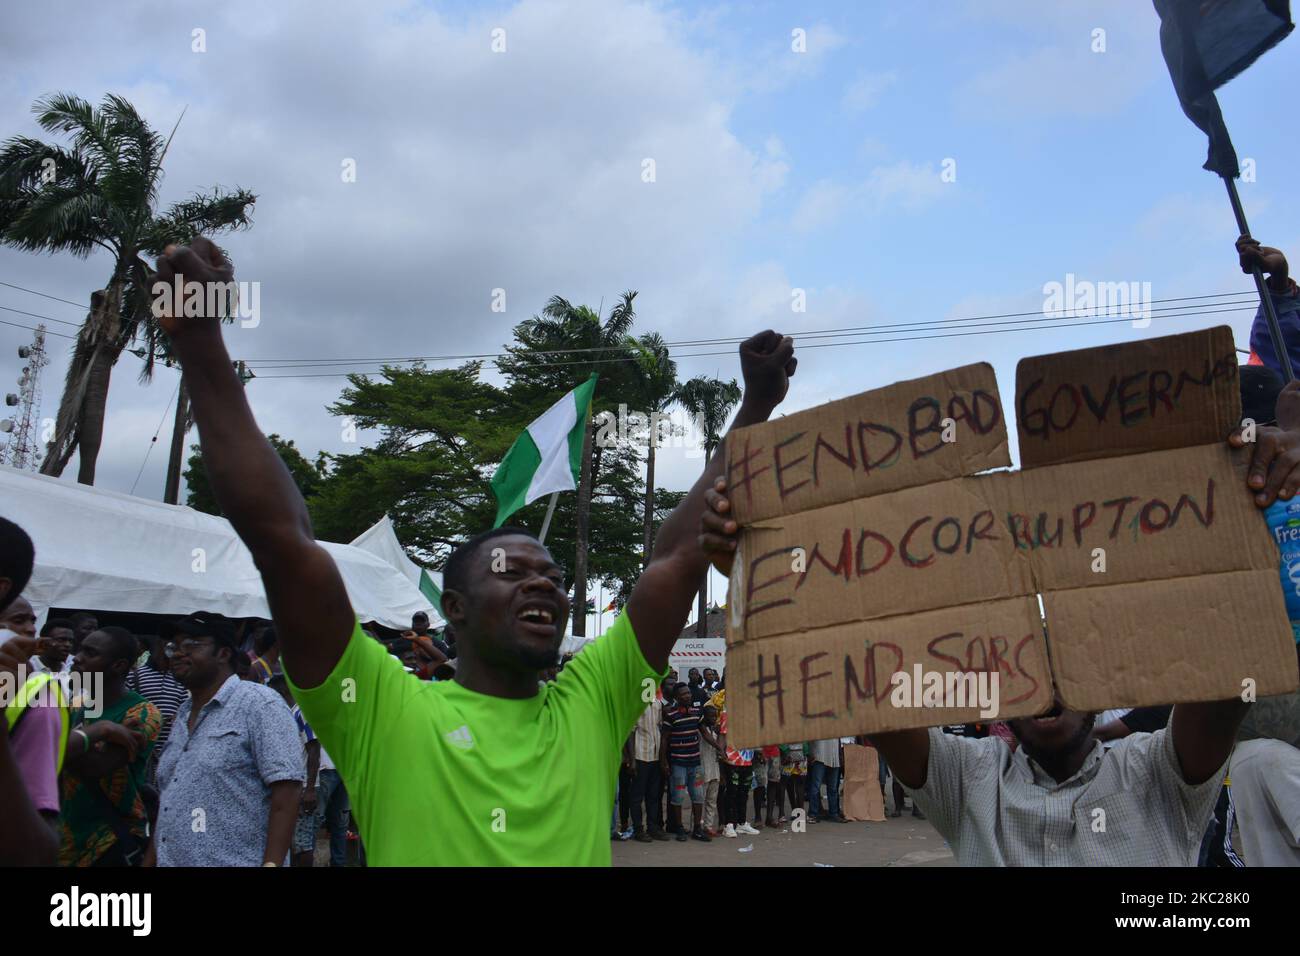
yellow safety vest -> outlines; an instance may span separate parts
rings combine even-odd
[[[48,684],[55,696],[60,714],[60,731],[57,754],[56,772],[61,774],[70,731],[70,715],[62,686],[53,674],[45,671],[31,675],[19,690],[14,702],[5,708],[7,730],[11,734],[19,720],[27,710],[29,703],[39,695],[44,687]]]

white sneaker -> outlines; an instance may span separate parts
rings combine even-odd
[[[761,832],[753,827],[746,821],[736,828],[737,834],[757,835]]]
[[[722,835],[727,838],[736,838],[737,834],[736,827],[732,824],[728,823],[725,827]]]

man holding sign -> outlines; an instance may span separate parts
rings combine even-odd
[[[909,625],[927,617],[921,610],[884,619],[884,626],[872,632],[879,620],[861,619],[854,644],[849,616],[841,613],[822,630],[783,634],[777,626],[764,631],[745,614],[761,615],[779,599],[792,607],[804,579],[796,574],[785,591],[774,594],[776,575],[769,572],[759,585],[754,567],[779,544],[770,528],[747,532],[762,553],[755,557],[745,551],[740,524],[764,501],[740,497],[740,483],[734,492],[722,478],[707,492],[707,507],[701,530],[701,547],[723,574],[731,575],[734,563],[750,596],[767,587],[762,605],[752,601],[733,615],[732,626],[754,637],[747,652],[758,661],[753,665],[739,655],[733,669],[755,679],[732,684],[732,694],[750,688],[751,724],[756,732],[790,709],[783,699],[794,689],[794,718],[808,723],[780,728],[787,735],[807,730],[816,721],[869,721],[885,729],[870,736],[891,768],[951,845],[960,865],[1068,866],[1072,865],[1195,866],[1200,842],[1219,790],[1238,727],[1249,705],[1241,698],[1176,705],[1168,728],[1150,735],[1133,735],[1105,750],[1090,734],[1097,714],[1065,708],[1056,685],[1066,683],[1072,693],[1094,697],[1116,692],[1097,688],[1087,666],[1106,677],[1104,655],[1129,653],[1135,636],[1121,631],[1124,623],[1144,619],[1134,608],[1149,599],[1153,613],[1144,625],[1151,640],[1171,640],[1167,615],[1144,594],[1176,593],[1186,579],[1170,572],[1169,578],[1126,583],[1122,575],[1147,574],[1152,568],[1139,568],[1140,561],[1113,568],[1110,578],[1122,580],[1118,585],[1098,582],[1092,586],[1115,594],[1112,598],[1079,597],[1090,585],[1062,562],[1071,557],[1070,537],[1045,532],[1043,519],[1032,533],[1031,522],[1018,522],[1032,510],[1019,511],[1019,504],[1000,509],[1008,524],[988,524],[974,544],[991,549],[996,545],[1011,549],[1009,562],[1024,562],[1029,552],[1043,563],[1026,571],[1028,586],[1044,594],[1075,573],[1069,590],[1045,594],[1050,620],[1054,608],[1072,610],[1086,600],[1114,602],[1090,605],[1092,614],[1076,614],[1070,619],[1081,627],[1088,619],[1114,622],[1104,637],[1109,643],[1078,643],[1078,633],[1049,633],[1056,657],[1066,657],[1065,667],[1058,658],[1051,673],[1024,668],[1032,678],[1048,680],[1049,703],[1036,713],[1022,709],[1040,698],[1028,696],[1010,727],[1023,746],[1013,752],[997,736],[979,740],[946,735],[936,727],[893,729],[909,721],[914,728],[928,718],[887,713],[887,705],[870,714],[870,709],[889,697],[888,684],[907,672],[901,665],[905,649],[916,653],[925,643],[908,644],[909,637],[890,637],[900,665],[892,671],[880,669],[869,679],[862,679],[868,691],[860,696],[857,682],[864,670],[850,670],[850,655],[838,652],[863,646],[863,635],[881,633],[904,633]],[[1266,532],[1250,505],[1262,510],[1277,498],[1291,499],[1300,488],[1300,384],[1291,383],[1278,399],[1278,427],[1256,427],[1253,432],[1237,429],[1228,440],[1232,449],[1248,449],[1249,466],[1244,468],[1247,499],[1240,489],[1240,471],[1215,471],[1215,476],[1234,475],[1231,485],[1224,482],[1217,501],[1220,522],[1234,515],[1227,533],[1255,543]],[[1113,562],[1137,552],[1124,548],[1158,548],[1151,543],[1159,529],[1173,527],[1171,516],[1146,507],[1126,525],[1116,520],[1109,538]],[[1222,654],[1265,652],[1278,656],[1278,641],[1239,651],[1230,646],[1240,639],[1232,607],[1216,605],[1217,617],[1202,617],[1217,633],[1195,635],[1221,647]],[[1211,332],[1195,342],[1151,343],[1152,354],[1178,355],[1179,348],[1218,369],[1223,355],[1231,356],[1231,349]],[[1105,461],[1087,460],[1098,456],[1086,447],[1088,440],[1100,447],[1106,436],[1100,431],[1061,450],[1079,464],[1066,464],[1065,468],[1078,468],[1094,482],[1105,476]],[[1157,452],[1163,462],[1202,460],[1218,468],[1218,451],[1211,445]],[[831,521],[842,514],[824,507],[784,521],[801,529],[840,527]],[[1023,474],[1023,486],[1040,494],[1054,481],[1067,486],[1066,471],[1050,472],[1056,465]],[[784,437],[767,432],[745,432],[732,455],[744,465],[757,445]],[[949,615],[945,623],[965,618],[978,623],[982,614],[991,619],[972,593],[971,604],[929,612]],[[844,568],[858,568],[857,576],[845,574],[843,588],[857,600],[859,609],[871,610],[853,582],[875,569],[860,557],[857,564],[841,563]],[[841,497],[839,507],[858,507],[853,519],[869,524],[880,515],[858,498]],[[836,694],[822,691],[831,684],[831,669],[841,657],[852,678],[835,684]],[[981,659],[958,670],[992,670],[994,675],[1011,669],[994,657],[991,664]],[[1268,593],[1269,606],[1260,619],[1275,630],[1279,595]],[[1174,418],[1193,404],[1184,394],[1183,402],[1160,405],[1152,398],[1151,411],[1161,406]],[[1206,372],[1202,379],[1208,389],[1216,381],[1231,381],[1236,367],[1224,367],[1221,374]],[[1022,362],[1022,371],[1043,372],[1058,355]],[[1028,386],[1018,391],[1028,395],[1044,381],[1057,381],[1051,368],[1045,377],[1026,376]],[[1205,533],[1202,522],[1186,522],[1192,507],[1188,506],[1178,533]],[[1022,420],[1022,459],[1043,458],[1044,451],[1027,445]],[[819,485],[817,505],[827,505],[836,491]],[[1141,437],[1127,420],[1129,450],[1135,450]],[[818,411],[821,420],[833,423],[837,405]],[[1208,580],[1196,586],[1213,595],[1222,582]],[[1281,674],[1274,680],[1294,687],[1295,675]],[[1087,523],[1078,522],[1074,535],[1084,542]],[[1127,680],[1157,679],[1154,674],[1133,674]],[[930,640],[930,652],[950,635]],[[789,432],[804,428],[806,423],[791,421]],[[1190,568],[1173,568],[1183,574],[1197,570],[1194,562]],[[906,503],[905,492],[887,500]],[[875,660],[873,648],[867,657],[869,672]],[[1207,684],[1191,684],[1191,696]],[[1220,679],[1235,679],[1235,667]],[[785,685],[781,685],[781,663],[785,663]],[[1169,572],[1170,565],[1161,560],[1160,571]],[[874,692],[880,682],[885,684],[884,694]],[[1227,563],[1212,570],[1233,571]],[[793,645],[802,641],[803,648],[792,654]],[[1269,571],[1250,572],[1268,579]],[[808,559],[809,574],[813,574],[814,559]],[[1171,444],[1184,438],[1165,436]],[[927,564],[913,561],[915,571]],[[1022,412],[1029,404],[1022,401],[1017,403]],[[766,690],[775,679],[777,691]],[[1205,524],[1213,523],[1213,516],[1205,515]],[[1076,357],[1075,370],[1085,364]],[[1222,393],[1215,400],[1222,409]],[[1089,649],[1097,657],[1088,662]],[[1059,600],[1064,593],[1072,604]],[[1126,411],[1139,406],[1128,402]],[[1117,363],[1132,356],[1117,356]],[[1006,481],[1019,481],[1014,473]],[[1202,665],[1208,675],[1214,668]],[[936,716],[931,723],[945,722]],[[795,486],[787,480],[783,488]],[[1131,528],[1131,536],[1120,529]]]
[[[261,570],[293,694],[346,783],[372,865],[610,865],[607,824],[614,795],[620,749],[665,672],[670,649],[684,625],[707,565],[694,534],[706,490],[722,470],[719,454],[660,530],[653,555],[614,627],[565,667],[557,681],[538,687],[537,672],[555,660],[570,613],[563,572],[544,546],[522,529],[499,528],[463,543],[445,564],[442,614],[456,630],[458,656],[455,680],[422,683],[361,631],[335,563],[315,541],[302,496],[255,422],[224,345],[217,317],[161,317],[184,368],[209,476],[218,501]],[[735,424],[764,422],[784,397],[796,365],[792,340],[769,330],[747,340],[739,349],[746,390]],[[232,267],[211,242],[199,238],[188,248],[170,249],[158,262],[159,281],[231,282]]]

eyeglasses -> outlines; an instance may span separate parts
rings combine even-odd
[[[215,641],[208,639],[190,639],[186,638],[178,642],[172,642],[167,644],[164,649],[166,656],[170,658],[176,656],[178,653],[188,655],[200,647],[211,645],[215,646]]]

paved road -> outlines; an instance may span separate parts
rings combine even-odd
[[[615,842],[613,848],[613,866],[811,866],[818,863],[839,866],[955,866],[951,851],[929,823],[906,814],[900,818],[874,823],[818,823],[799,833],[764,828],[758,836],[741,836],[735,839],[718,838],[707,844],[695,841],[642,844],[635,841]]]

